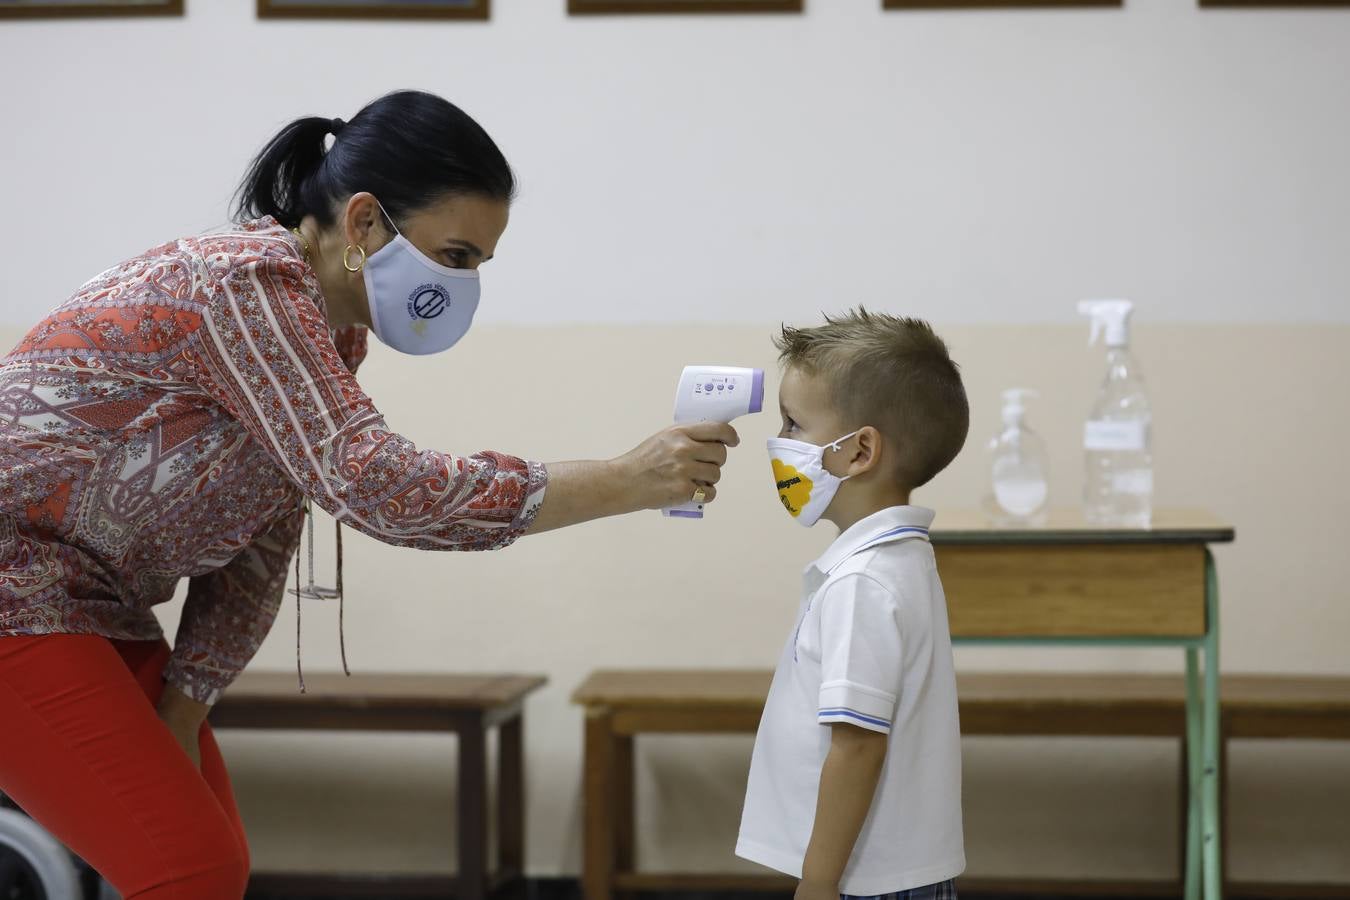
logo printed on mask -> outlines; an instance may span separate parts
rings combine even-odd
[[[452,268],[430,259],[395,228],[395,238],[370,255],[364,270],[364,281],[374,333],[387,346],[404,353],[423,355],[441,352],[456,344],[469,329],[480,299],[480,285],[477,270]]]
[[[449,297],[445,289],[438,285],[429,283],[419,286],[410,296],[408,304],[409,317],[423,319],[433,319],[441,315],[447,308],[449,304]]]
[[[813,482],[792,466],[774,458],[772,465],[780,499],[787,511],[795,518],[800,515],[802,509],[810,499],[813,486]]]
[[[786,438],[773,438],[767,444],[778,493],[783,506],[800,525],[810,527],[819,520],[831,503],[841,484],[851,476],[837,476],[824,467],[824,455],[827,450],[840,450],[843,442],[856,435],[856,430],[823,446]]]

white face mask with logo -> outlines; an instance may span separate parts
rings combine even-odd
[[[447,350],[460,340],[469,329],[478,305],[481,288],[477,270],[451,268],[437,263],[415,247],[395,227],[396,237],[370,257],[364,267],[364,280],[375,334],[385,345],[411,355],[429,355]]]
[[[816,524],[832,502],[841,484],[851,476],[836,476],[825,469],[823,459],[826,449],[839,450],[842,443],[859,432],[855,431],[823,446],[785,438],[770,439],[767,444],[779,496],[784,507],[800,525],[810,527]]]

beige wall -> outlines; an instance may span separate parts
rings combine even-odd
[[[361,104],[387,90],[413,86],[444,93],[482,121],[517,169],[523,188],[488,278],[481,317],[499,324],[761,322],[811,315],[836,297],[874,298],[880,287],[924,315],[971,323],[1073,320],[1073,301],[1105,292],[1138,300],[1148,321],[1348,322],[1350,157],[1350,17],[1335,9],[1204,10],[1193,0],[1129,0],[1122,8],[883,12],[880,0],[809,0],[803,15],[567,17],[564,0],[494,0],[491,23],[258,22],[252,0],[193,0],[184,19],[7,23],[0,28],[0,80],[24,88],[0,91],[0,194],[13,214],[0,221],[0,247],[22,263],[0,267],[0,322],[18,325],[35,318],[95,271],[145,248],[219,223],[249,157],[284,123],[299,115],[353,116]]]
[[[347,644],[356,671],[514,670],[546,673],[552,681],[528,706],[530,871],[542,875],[578,871],[580,715],[567,698],[589,669],[604,666],[770,666],[792,622],[799,570],[829,539],[828,526],[802,530],[782,516],[769,486],[762,442],[778,425],[763,414],[740,422],[744,445],[727,466],[723,496],[702,523],[671,522],[651,512],[532,538],[498,554],[448,556],[389,549],[361,537],[348,544]],[[1223,667],[1229,671],[1350,673],[1350,602],[1342,573],[1350,510],[1343,465],[1350,415],[1338,392],[1347,382],[1350,326],[1155,326],[1139,330],[1139,350],[1155,403],[1158,504],[1208,507],[1237,526],[1238,543],[1218,551],[1223,594]],[[551,459],[613,455],[667,422],[675,374],[689,360],[773,366],[765,326],[480,328],[442,359],[398,358],[376,345],[361,379],[393,424],[425,445],[461,451],[490,447]],[[967,741],[965,805],[972,874],[1166,876],[1175,862],[1175,748],[1158,741]],[[260,867],[432,870],[447,867],[452,742],[438,737],[251,736],[224,735]],[[1082,327],[942,327],[964,369],[973,406],[973,436],[958,462],[917,499],[941,510],[971,507],[983,490],[982,444],[997,422],[996,391],[1017,383],[1043,391],[1029,416],[1054,448],[1053,497],[1059,506],[1075,503],[1080,468],[1076,438],[1099,373],[1101,354],[1084,347]],[[1234,749],[1232,871],[1237,878],[1350,880],[1345,809],[1350,806],[1350,757],[1344,745],[1255,743]],[[642,752],[643,858],[647,864],[728,868],[749,746],[747,739],[656,739]],[[1135,650],[962,649],[961,668],[1179,670],[1177,653]],[[305,610],[305,660],[312,671],[337,667],[336,612],[311,603]],[[293,671],[294,610],[289,601],[255,665]]]

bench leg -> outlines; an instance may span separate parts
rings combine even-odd
[[[1212,554],[1206,550],[1206,602],[1207,630],[1204,642],[1203,766],[1202,777],[1203,828],[1202,842],[1205,900],[1222,900],[1222,850],[1220,836],[1220,732],[1221,722],[1220,705],[1219,612],[1217,578]]]
[[[585,727],[583,892],[585,900],[612,900],[613,880],[616,862],[616,787],[615,780],[616,744],[610,712],[603,710],[588,710]]]
[[[498,836],[498,861],[500,869],[523,884],[525,863],[525,821],[523,715],[517,715],[500,725],[498,739],[498,794],[497,798]],[[517,890],[515,896],[524,896],[523,890]]]
[[[459,729],[458,824],[458,887],[457,900],[486,900],[488,894],[487,835],[487,769],[486,730],[481,718],[475,723]]]
[[[635,801],[635,777],[634,736],[616,736],[614,743],[615,863],[617,872],[632,872],[636,870]]]
[[[1179,868],[1178,883],[1184,893],[1186,884],[1189,835],[1189,816],[1192,791],[1190,782],[1189,747],[1186,735],[1184,733],[1179,743],[1178,812],[1178,864]]]
[[[1229,770],[1228,766],[1229,734],[1226,719],[1221,717],[1220,748],[1219,798],[1220,805],[1218,826],[1220,830],[1221,872],[1223,895],[1229,897],[1229,857],[1228,852],[1229,830],[1229,809],[1228,805],[1229,789]]]
[[[1201,841],[1202,797],[1201,782],[1203,743],[1201,738],[1202,722],[1200,693],[1198,649],[1190,646],[1186,650],[1186,739],[1187,803],[1184,896],[1187,900],[1201,900]]]

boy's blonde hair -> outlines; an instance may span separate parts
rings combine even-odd
[[[886,440],[895,477],[908,490],[925,484],[952,462],[964,444],[969,428],[969,406],[957,363],[951,359],[946,345],[925,320],[869,312],[861,307],[839,316],[827,316],[825,325],[806,328],[784,327],[774,342],[783,364],[826,379],[834,401],[850,429],[873,425]]]

